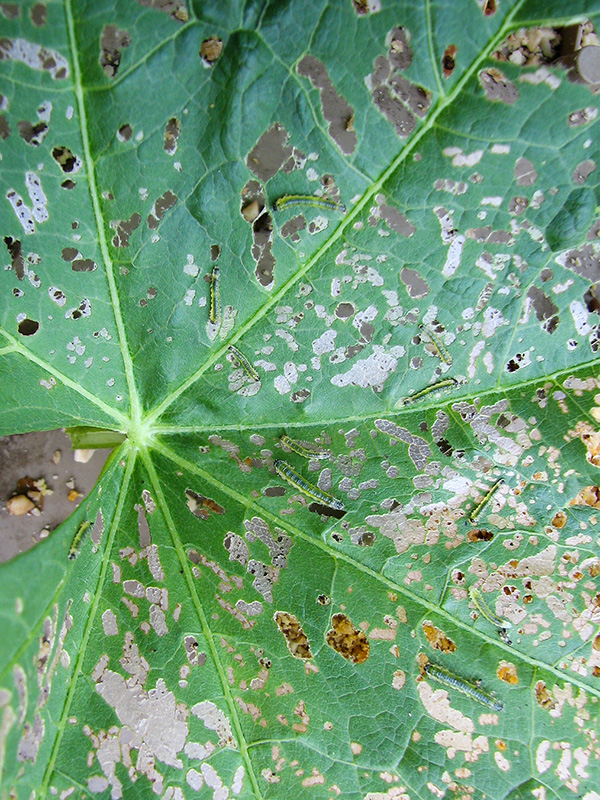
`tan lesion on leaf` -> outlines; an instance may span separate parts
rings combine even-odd
[[[425,620],[422,624],[422,629],[431,647],[442,652],[456,652],[456,644],[440,629],[434,626],[432,622]]]
[[[511,685],[515,685],[519,683],[516,666],[511,662],[501,660],[497,669],[497,677],[501,680]]]
[[[352,661],[356,664],[363,663],[369,657],[370,649],[370,645],[364,632],[356,628],[345,614],[339,613],[333,616],[331,622],[333,627],[326,633],[326,641],[329,646],[345,658]]]
[[[600,509],[600,486],[589,485],[580,490],[573,500],[570,501],[570,505],[586,505]]]
[[[185,493],[188,508],[193,515],[201,519],[205,520],[209,518],[211,513],[221,515],[226,513],[226,509],[221,506],[215,501],[196,492],[189,488],[186,488]]]
[[[285,639],[289,651],[294,658],[307,659],[313,658],[313,656],[308,638],[304,632],[300,623],[296,616],[288,612],[278,611],[274,615],[274,619]]]
[[[220,37],[216,35],[212,35],[203,41],[200,48],[200,56],[204,65],[211,68],[221,56],[223,48],[223,43]]]

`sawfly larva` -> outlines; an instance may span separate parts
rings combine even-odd
[[[469,587],[469,596],[477,611],[494,626],[502,630],[512,627],[512,623],[497,616],[489,607],[486,603],[480,591],[475,587]]]
[[[273,205],[274,211],[281,211],[287,208],[299,205],[309,206],[324,209],[334,210],[346,213],[346,206],[339,201],[324,197],[308,195],[284,195],[274,201]]]
[[[79,526],[74,536],[68,551],[68,559],[73,560],[79,555],[79,547],[83,536],[87,530],[91,527],[92,523],[88,521],[83,521]]]
[[[493,710],[499,712],[503,711],[504,707],[501,701],[484,691],[477,683],[473,683],[462,678],[454,674],[444,667],[427,662],[423,668],[428,677],[429,677],[445,686],[451,687]]]
[[[504,478],[499,478],[493,485],[479,503],[474,507],[470,513],[468,518],[470,522],[474,522],[480,514],[482,510],[490,500],[499,487],[504,481]]]
[[[330,455],[329,451],[319,450],[313,450],[305,447],[300,443],[292,439],[287,435],[280,436],[280,443],[289,450],[307,459],[316,459],[321,460],[326,459]]]
[[[425,333],[429,338],[443,363],[451,366],[453,362],[452,356],[442,342],[429,328],[422,324],[419,324],[419,329]]]
[[[220,298],[220,271],[218,267],[214,267],[211,274],[210,292],[209,320],[212,324],[216,324],[219,320],[221,315]]]
[[[247,358],[242,354],[238,348],[231,344],[228,349],[235,357],[241,365],[246,373],[251,379],[255,381],[259,381],[260,377],[258,373]]]
[[[344,511],[344,504],[339,500],[309,483],[288,464],[279,458],[274,461],[274,467],[278,475],[304,494],[316,501],[334,509]]]
[[[455,387],[459,385],[457,380],[454,378],[447,378],[429,386],[415,393],[404,398],[397,402],[395,407],[401,407],[412,404],[412,403],[433,392],[444,389],[446,387]]]

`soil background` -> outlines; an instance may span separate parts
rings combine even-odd
[[[0,437],[0,563],[7,561],[32,547],[47,536],[76,509],[93,488],[104,464],[110,453],[111,449],[95,450],[87,463],[76,462],[68,435],[61,429]],[[17,482],[26,477],[36,479],[43,478],[52,493],[45,495],[42,511],[36,509],[22,516],[11,515],[7,508],[7,502],[17,491]]]

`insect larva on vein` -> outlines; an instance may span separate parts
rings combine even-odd
[[[480,703],[498,712],[502,712],[504,708],[503,703],[485,691],[476,683],[470,682],[451,672],[444,667],[429,662],[424,665],[423,669],[427,676],[445,686],[450,687],[470,697]]]
[[[219,320],[221,315],[219,282],[220,282],[220,272],[219,268],[215,266],[212,271],[210,282],[210,295],[209,316],[209,320],[212,324],[216,324]]]
[[[79,547],[83,536],[87,530],[91,527],[92,523],[88,521],[83,521],[79,526],[74,536],[68,551],[68,559],[73,560],[79,555]]]
[[[242,354],[238,348],[231,344],[228,348],[241,365],[248,376],[255,381],[259,381],[260,377],[257,371],[246,357]]]
[[[300,475],[286,462],[277,458],[274,462],[274,467],[278,475],[301,492],[316,501],[336,510],[344,511],[344,504],[338,499],[321,490],[308,482]]]
[[[433,392],[440,390],[446,387],[455,387],[459,385],[459,382],[454,378],[447,378],[429,386],[419,391],[400,400],[396,403],[395,407],[402,407],[410,404]]]
[[[477,518],[485,506],[490,500],[499,487],[504,481],[504,478],[499,478],[493,485],[479,503],[474,507],[470,513],[468,518],[470,522],[474,522]]]
[[[287,434],[280,437],[280,443],[289,450],[307,459],[316,459],[321,460],[326,459],[330,455],[329,451],[319,450],[313,450],[305,447],[300,443],[292,439]]]
[[[473,604],[478,612],[493,625],[502,631],[508,628],[512,627],[512,623],[497,616],[489,607],[486,603],[480,591],[475,587],[473,586],[469,588],[469,596]]]
[[[453,360],[451,355],[445,346],[441,341],[429,328],[422,324],[419,324],[419,329],[425,333],[429,338],[442,362],[448,365],[452,365]]]
[[[281,211],[287,208],[299,205],[309,206],[318,208],[334,210],[346,213],[346,206],[339,201],[324,197],[308,195],[285,195],[274,200],[273,207],[275,211]]]

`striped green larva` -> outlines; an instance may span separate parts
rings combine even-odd
[[[454,378],[451,377],[437,382],[417,392],[402,399],[396,403],[396,407],[401,407],[412,404],[428,394],[444,389],[446,387],[455,387],[458,385],[458,381]]]
[[[474,522],[480,514],[482,510],[490,500],[499,487],[504,481],[504,478],[499,478],[493,485],[479,503],[474,507],[470,513],[468,518],[470,522]]]
[[[92,523],[88,521],[83,521],[79,526],[74,536],[68,551],[68,559],[73,560],[79,555],[79,547],[83,536],[87,530],[91,527]]]
[[[452,365],[453,361],[452,356],[442,342],[429,328],[422,324],[419,324],[419,329],[425,333],[429,338],[442,362],[448,365]]]
[[[255,381],[259,381],[260,377],[257,371],[246,357],[241,352],[238,348],[231,344],[228,348],[241,365],[248,376]]]
[[[331,508],[343,511],[344,507],[343,502],[306,481],[286,462],[278,458],[274,462],[274,467],[278,475],[301,492],[316,501]]]
[[[512,625],[509,621],[501,619],[492,611],[486,603],[481,593],[477,588],[473,586],[469,588],[469,596],[477,611],[494,626],[502,630],[512,627]]]
[[[220,298],[220,272],[219,268],[215,266],[212,271],[211,275],[210,290],[209,320],[212,324],[216,324],[219,320],[221,315]]]
[[[324,197],[307,195],[285,195],[274,200],[273,207],[275,211],[280,211],[299,205],[309,206],[323,209],[327,209],[339,211],[345,214],[346,210],[346,206],[339,201]]]
[[[427,676],[441,684],[452,688],[470,697],[480,703],[498,712],[503,711],[504,707],[501,701],[486,692],[477,684],[464,679],[451,672],[444,667],[429,662],[424,665],[423,669]]]
[[[305,447],[300,443],[292,439],[287,434],[280,437],[280,443],[289,450],[307,459],[316,459],[321,460],[326,459],[330,455],[329,451],[319,450],[313,450]]]

